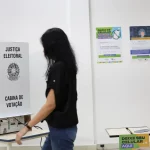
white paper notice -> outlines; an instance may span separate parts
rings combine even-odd
[[[150,26],[133,26],[131,27],[130,28],[130,46],[131,44],[130,54],[133,61],[149,61],[150,59]]]
[[[121,28],[119,27],[99,27],[101,28],[96,28],[97,51],[98,59],[98,63],[120,63],[122,62],[121,49]]]

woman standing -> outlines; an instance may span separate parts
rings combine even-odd
[[[21,145],[21,138],[34,126],[42,120],[46,120],[50,130],[50,132],[47,138],[43,147],[43,150],[73,150],[74,144],[75,139],[76,139],[78,119],[76,104],[77,104],[76,76],[77,72],[77,66],[75,57],[67,36],[64,31],[58,28],[53,28],[48,30],[42,35],[41,40],[44,49],[44,53],[46,60],[47,58],[48,65],[46,73],[47,83],[46,94],[46,98],[47,98],[46,102],[41,109],[33,119],[27,123],[27,124],[21,131],[17,133],[16,138],[16,142]]]

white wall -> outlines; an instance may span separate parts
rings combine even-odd
[[[39,40],[44,31],[52,27],[60,27],[66,31],[70,37],[71,41],[76,53],[79,67],[78,82],[78,90],[79,94],[78,105],[79,118],[78,135],[76,143],[77,145],[94,144],[93,129],[93,113],[92,96],[91,67],[91,63],[89,31],[89,15],[88,0],[82,0],[82,2],[79,0],[20,0],[12,0],[14,1],[6,0],[0,0],[0,31],[1,35],[0,37],[0,41],[29,42],[30,50],[30,77],[31,107],[34,114],[37,112],[45,101],[45,88],[46,88],[44,75],[46,68],[46,62],[43,55],[43,51]],[[25,142],[26,145],[39,145],[39,140],[34,140],[36,141]],[[47,128],[47,124],[40,124],[43,128]]]
[[[79,121],[80,121],[79,125],[79,129],[78,136],[81,137],[77,141],[77,143],[81,144],[90,145],[94,143],[93,126],[93,108],[92,87],[92,78],[91,73],[92,75],[91,66],[91,60],[90,41],[90,37],[89,16],[89,4],[88,0],[72,0],[70,4],[71,4],[70,10],[70,18],[71,36],[71,40],[74,48],[75,48],[78,61],[79,70],[78,79],[78,90],[79,98],[78,103]]]
[[[118,142],[118,138],[114,139],[110,139],[107,134],[105,130],[107,128],[133,126],[140,126],[145,125],[150,126],[150,122],[146,115],[150,113],[149,104],[150,106],[150,94],[149,90],[150,76],[150,63],[132,63],[130,57],[130,47],[129,26],[140,25],[150,25],[150,8],[149,10],[150,1],[148,0],[140,1],[142,0],[91,0],[91,18],[92,46],[93,72],[94,88],[93,86],[95,100],[94,104],[95,108],[95,135],[96,142],[100,144]],[[122,26],[122,45],[123,63],[119,64],[97,64],[96,38],[96,27],[110,27],[113,26]]]
[[[7,0],[0,0],[0,18],[1,22],[0,27],[0,32],[2,36],[0,36],[0,41],[27,42],[29,43],[30,51],[29,49],[30,57],[30,90],[31,108],[33,113],[36,113],[40,108],[45,101],[45,96],[44,94],[46,85],[45,84],[45,80],[44,75],[46,67],[46,62],[43,56],[43,50],[40,43],[40,38],[44,31],[53,26],[58,26],[67,31],[67,21],[66,9],[66,1],[64,0],[61,1],[57,0],[43,0],[45,1],[37,0],[22,0],[24,1],[16,0],[11,1]],[[39,142],[35,141],[25,143],[33,145],[37,143],[39,146]],[[47,128],[46,124],[41,126]],[[59,3],[61,5],[58,5],[58,1]],[[58,13],[58,9],[60,13]],[[58,18],[60,19],[55,19]]]

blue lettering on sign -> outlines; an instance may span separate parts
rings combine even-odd
[[[134,144],[122,144],[121,147],[125,149],[128,148],[134,148]]]

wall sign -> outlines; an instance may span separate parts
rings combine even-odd
[[[121,31],[121,27],[100,27],[96,28],[96,37],[97,47],[98,63],[118,63],[122,62],[121,45],[121,38],[122,36]]]
[[[1,82],[0,91],[0,118],[10,117],[15,116],[26,115],[31,113],[30,110],[30,100],[29,71],[29,48],[28,43],[0,43],[0,73],[1,71],[0,78],[0,84]]]
[[[150,26],[131,26],[130,29],[130,45],[131,49],[130,52],[132,60],[137,61],[137,60],[144,61],[149,61],[150,59]]]

